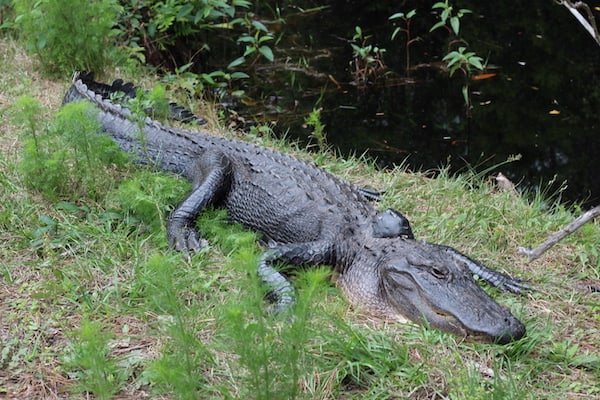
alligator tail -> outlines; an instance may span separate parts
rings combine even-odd
[[[91,90],[96,94],[101,96],[105,100],[110,99],[116,95],[120,96],[126,99],[132,99],[136,97],[137,93],[140,88],[129,82],[125,82],[121,79],[115,79],[111,85],[95,81],[93,72],[77,71],[74,75],[73,81],[80,80]],[[204,119],[197,116],[184,107],[173,102],[169,102],[169,118],[178,121],[185,123],[189,123],[201,125],[208,122]],[[152,114],[152,109],[145,109],[146,114]]]

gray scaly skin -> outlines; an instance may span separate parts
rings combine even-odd
[[[480,288],[473,278],[472,273],[502,289],[518,292],[526,286],[506,275],[493,271],[451,248],[415,240],[407,220],[394,210],[378,211],[368,198],[378,198],[377,192],[358,188],[311,164],[273,150],[247,143],[167,126],[147,118],[141,123],[133,119],[129,110],[108,100],[108,96],[94,92],[118,90],[122,82],[111,85],[98,84],[87,75],[77,73],[62,103],[84,100],[95,104],[98,109],[97,117],[104,129],[123,150],[134,155],[139,162],[155,166],[161,170],[183,175],[193,183],[193,191],[168,218],[168,241],[178,251],[197,252],[206,243],[194,226],[196,217],[208,206],[226,207],[231,219],[263,234],[270,248],[262,255],[257,274],[270,290],[269,295],[277,311],[288,310],[294,301],[294,290],[287,278],[273,267],[273,261],[282,260],[294,265],[328,264],[333,266],[339,275],[338,283],[353,304],[382,318],[408,319],[463,336],[507,343],[525,336],[525,326],[507,310],[499,305]]]

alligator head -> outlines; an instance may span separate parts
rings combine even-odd
[[[357,252],[350,267],[341,274],[339,284],[351,302],[377,315],[393,319],[409,320],[465,337],[487,340],[502,344],[519,339],[525,335],[525,326],[505,308],[496,303],[476,282],[468,268],[460,259],[453,257],[446,251],[446,247],[419,241],[396,238],[374,238],[366,242],[362,250]]]

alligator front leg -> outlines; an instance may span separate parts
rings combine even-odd
[[[523,283],[522,279],[514,278],[501,272],[492,270],[461,253],[456,249],[446,246],[442,246],[454,259],[466,265],[472,274],[474,274],[493,286],[503,291],[508,291],[520,294],[524,290],[530,289],[529,285]]]
[[[171,247],[178,251],[189,252],[197,252],[208,243],[204,240],[194,226],[196,217],[203,209],[219,200],[230,189],[232,168],[229,159],[221,152],[216,151],[209,154],[203,154],[187,175],[194,177],[193,190],[189,196],[171,213],[167,220],[167,236]]]
[[[358,190],[366,199],[373,201],[378,202],[382,200],[382,197],[385,193],[385,191],[382,191],[365,187],[359,187]]]
[[[278,244],[272,243],[271,248],[264,253],[260,260],[258,271],[259,277],[268,290],[266,297],[273,305],[273,313],[280,314],[289,310],[295,302],[295,291],[291,283],[286,276],[277,270],[271,263],[281,260],[285,260],[295,265],[315,265],[330,262],[332,255],[331,245],[324,241],[317,241],[313,242],[290,244]]]

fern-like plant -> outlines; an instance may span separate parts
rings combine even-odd
[[[71,74],[73,70],[86,70],[100,72],[117,59],[118,49],[115,43],[115,38],[118,32],[112,28],[116,23],[121,8],[117,0],[13,0],[16,26],[22,39],[30,52],[36,54],[44,71],[51,74]]]
[[[27,138],[24,143],[24,152],[21,164],[21,170],[28,186],[39,191],[51,199],[78,200],[82,197],[100,199],[114,184],[114,173],[108,173],[113,166],[123,166],[128,158],[109,137],[100,134],[102,128],[94,115],[95,111],[92,105],[84,102],[66,104],[58,113],[54,121],[49,125],[39,119],[41,106],[36,100],[27,97],[18,100],[15,105],[15,120],[23,126]]]

